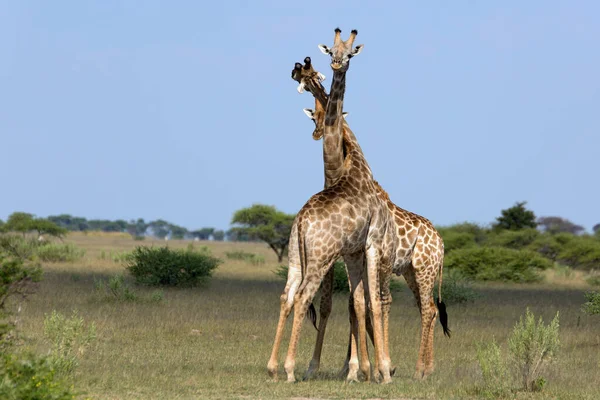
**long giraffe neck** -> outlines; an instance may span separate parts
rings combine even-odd
[[[345,90],[346,72],[334,72],[329,99],[326,104],[324,123],[323,152],[325,183],[325,187],[330,187],[342,176],[344,169],[344,149],[342,131],[343,133],[343,101]]]

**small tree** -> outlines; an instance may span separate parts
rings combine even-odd
[[[241,209],[235,212],[232,219],[232,224],[239,224],[239,226],[233,228],[233,230],[251,237],[253,236],[267,243],[271,249],[275,252],[278,258],[278,262],[282,262],[285,252],[287,248],[291,229],[295,216],[278,211],[274,206],[255,204],[248,208]]]
[[[538,218],[537,222],[540,227],[546,232],[553,234],[560,233],[569,233],[577,235],[585,231],[585,229],[583,226],[577,225],[570,221],[566,219],[559,217],[553,216],[548,217],[542,217]]]
[[[496,218],[497,222],[494,226],[497,229],[517,230],[527,228],[536,228],[536,217],[534,212],[525,208],[526,202],[517,202],[514,206],[501,211],[501,216]]]
[[[191,234],[195,237],[193,238],[197,238],[201,240],[209,240],[210,236],[214,233],[215,229],[216,228],[206,227],[205,227],[198,230],[191,232]]]
[[[225,232],[222,230],[215,230],[212,235],[214,240],[217,241],[223,241],[225,236]]]
[[[45,234],[56,237],[63,237],[68,231],[64,228],[59,226],[50,220],[42,218],[35,218],[32,214],[21,212],[15,212],[9,216],[7,223],[3,225],[3,231],[18,232],[24,234],[34,231],[41,235]]]

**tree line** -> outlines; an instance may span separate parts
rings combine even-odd
[[[8,230],[17,232],[34,231],[43,234],[51,227],[57,228],[66,233],[70,231],[85,232],[89,231],[120,232],[129,233],[133,238],[153,237],[160,238],[185,239],[214,240],[221,241],[233,237],[237,239],[238,235],[227,232],[210,227],[206,227],[191,231],[186,228],[161,219],[146,222],[143,218],[128,221],[120,219],[115,220],[97,219],[87,219],[83,217],[76,217],[68,214],[52,215],[45,218],[39,218],[30,213],[20,212],[15,212],[8,217],[6,222],[0,220],[0,230]]]
[[[0,230],[24,231],[26,225],[28,231],[36,231],[41,234],[54,226],[65,231],[83,231],[125,232],[136,238],[150,237],[180,239],[244,241],[263,241],[273,250],[280,263],[287,253],[288,241],[295,215],[285,213],[269,205],[255,204],[251,206],[235,211],[231,219],[232,228],[226,231],[207,226],[193,231],[161,219],[146,222],[143,218],[128,221],[120,219],[116,220],[90,219],[63,214],[41,218],[37,218],[31,214],[20,212],[12,213],[6,223],[0,220]],[[513,206],[500,211],[500,216],[489,226],[495,230],[516,230],[535,228],[544,233],[553,234],[565,233],[575,235],[585,234],[585,228],[561,217],[553,216],[536,217],[534,212],[526,208],[526,202],[518,202]],[[600,239],[600,222],[593,227],[594,234]]]

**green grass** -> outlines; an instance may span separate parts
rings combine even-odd
[[[453,332],[451,340],[443,337],[440,325],[436,324],[435,343],[436,371],[424,383],[412,380],[419,342],[420,322],[412,293],[405,287],[395,294],[390,320],[390,344],[392,363],[398,367],[392,385],[363,383],[348,385],[336,377],[346,355],[348,326],[347,295],[336,295],[324,345],[320,374],[313,381],[294,384],[269,382],[266,369],[279,312],[279,299],[284,283],[271,272],[278,266],[272,251],[262,244],[250,243],[237,244],[205,242],[215,256],[225,259],[225,252],[244,251],[262,255],[266,260],[264,265],[249,268],[243,261],[229,260],[218,268],[208,286],[197,288],[164,288],[165,303],[137,302],[94,302],[94,280],[125,272],[122,266],[99,258],[101,250],[130,251],[139,243],[124,237],[71,235],[65,240],[86,249],[86,258],[73,264],[55,263],[44,266],[45,275],[38,292],[23,304],[18,327],[25,347],[42,354],[48,353],[43,336],[44,315],[55,310],[69,316],[74,308],[87,323],[95,323],[97,338],[93,347],[86,352],[74,374],[75,387],[91,398],[106,399],[277,398],[307,397],[324,398],[477,398],[477,388],[482,382],[477,360],[477,343],[494,340],[504,344],[515,323],[527,307],[548,321],[559,311],[561,316],[560,332],[562,348],[556,361],[544,376],[549,381],[543,392],[534,394],[512,393],[512,397],[532,399],[559,398],[563,399],[600,398],[600,317],[582,315],[583,293],[591,287],[583,281],[562,286],[559,280],[529,285],[505,284],[476,284],[477,291],[483,296],[473,303],[448,307],[450,327]],[[305,323],[300,341],[296,374],[300,378],[310,361],[316,333],[309,323]],[[281,378],[291,323],[290,318],[279,358]],[[169,248],[185,248],[188,242],[168,241]],[[136,287],[137,294],[151,296],[152,288]],[[164,241],[156,241],[155,245],[165,245]],[[78,280],[69,279],[76,273]]]

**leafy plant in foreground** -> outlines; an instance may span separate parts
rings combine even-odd
[[[21,400],[28,399],[33,400],[37,399],[52,400],[70,400],[76,397],[73,388],[64,380],[57,376],[53,363],[47,358],[41,358],[31,354],[5,354],[0,354],[0,398],[4,400]]]
[[[94,322],[87,327],[83,318],[79,316],[75,310],[69,318],[53,309],[51,314],[46,316],[44,320],[44,334],[51,347],[49,359],[58,373],[65,375],[70,374],[78,364],[80,358],[89,347],[91,343],[96,337],[96,331]]]
[[[513,331],[508,340],[509,348],[513,361],[520,376],[522,381],[523,388],[528,391],[532,391],[541,390],[546,381],[541,375],[544,369],[547,365],[556,355],[560,347],[559,332],[559,314],[558,312],[550,324],[546,326],[540,316],[537,324],[533,314],[528,308],[525,315],[520,318],[519,322],[514,326]]]
[[[508,391],[509,387],[508,383],[509,379],[508,369],[500,348],[493,339],[492,342],[486,344],[482,343],[477,346],[477,359],[482,373],[483,381],[483,385],[479,390],[485,397],[496,398],[503,395]]]

